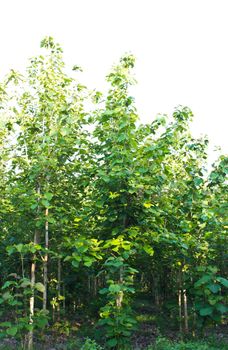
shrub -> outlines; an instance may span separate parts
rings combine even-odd
[[[193,341],[183,342],[183,341],[176,343],[178,342],[173,342],[163,337],[159,337],[156,342],[155,345],[151,345],[146,349],[149,350],[226,350],[227,348],[227,344],[218,344],[217,342],[213,342],[209,341],[210,342],[200,341]]]
[[[90,338],[87,338],[85,342],[82,346],[80,350],[103,350],[103,348],[99,345],[97,344],[95,340],[91,340]]]

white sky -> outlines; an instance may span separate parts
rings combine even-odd
[[[104,79],[110,68],[125,52],[132,52],[136,57],[137,61],[135,72],[138,84],[133,90],[141,120],[149,122],[159,113],[171,113],[178,104],[186,105],[192,109],[195,115],[195,120],[192,128],[195,135],[207,134],[213,145],[220,145],[224,153],[228,151],[227,123],[228,111],[228,100],[227,96],[228,88],[228,0],[0,0],[0,35],[1,39],[0,66],[1,78],[10,68],[21,69],[25,68],[28,58],[38,53],[41,39],[47,35],[51,35],[63,48],[67,65],[79,64],[84,70],[84,79],[91,88],[103,89],[104,85]]]

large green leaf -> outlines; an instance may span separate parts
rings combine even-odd
[[[228,288],[228,280],[222,277],[217,277],[217,279],[224,287]]]
[[[53,194],[49,192],[45,192],[44,195],[44,197],[48,200],[46,201],[50,201],[53,197]]]
[[[116,284],[111,284],[113,285],[110,285],[108,289],[109,289],[109,291],[113,293],[117,293],[121,291],[122,287],[120,285]]]
[[[42,205],[46,208],[49,208],[50,206],[50,204],[48,200],[44,199],[41,200]]]
[[[35,289],[38,290],[38,291],[43,293],[44,292],[44,288],[45,288],[43,284],[41,282],[37,282],[36,284],[35,282]]]
[[[108,347],[114,348],[117,344],[118,343],[116,338],[112,338],[108,340],[107,343]]]
[[[207,316],[212,314],[213,310],[213,308],[209,306],[204,308],[203,308],[198,311],[200,311],[200,315],[203,316]]]
[[[213,283],[207,286],[207,288],[209,288],[212,293],[218,293],[221,289],[220,285],[219,284],[215,284]]]
[[[84,265],[88,267],[89,267],[93,264],[94,260],[94,258],[90,257],[86,257],[88,256],[84,257]]]
[[[221,303],[219,303],[215,306],[217,310],[223,314],[224,313],[228,312],[228,307],[225,305]]]
[[[198,280],[194,285],[195,288],[197,288],[203,285],[211,280],[211,275],[205,274],[206,275],[202,275],[204,276]]]
[[[17,326],[13,326],[13,327],[8,328],[6,331],[7,334],[11,336],[15,336],[16,335],[18,330]]]

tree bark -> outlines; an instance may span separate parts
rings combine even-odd
[[[49,245],[49,231],[48,218],[49,212],[48,208],[46,208],[45,213],[46,218],[45,227],[45,248],[46,252],[44,257],[43,266],[43,282],[44,286],[43,299],[43,310],[47,310],[47,297],[48,279],[48,252],[47,252]]]
[[[182,335],[183,330],[182,323],[182,270],[179,271],[178,282],[178,286],[179,284],[178,289],[179,287],[178,292],[178,302],[179,318],[179,330]]]
[[[120,291],[117,296],[116,299],[116,305],[119,309],[120,308],[122,307],[123,297],[123,291]],[[123,266],[120,267],[119,283],[120,284],[122,285],[123,281]]]
[[[35,279],[35,275],[36,265],[35,261],[36,257],[34,253],[33,260],[31,266],[31,286],[32,294],[30,298],[30,318],[29,323],[32,327],[33,325],[34,310],[35,298],[34,293]],[[33,348],[33,330],[32,328],[29,332],[28,337],[28,350],[32,350]],[[35,239],[34,240],[35,242]]]
[[[59,322],[60,320],[60,304],[61,288],[61,258],[58,258],[58,273],[57,282],[58,280],[57,285],[57,296],[58,300],[57,307],[57,316],[58,314],[57,318]]]
[[[186,289],[184,289],[183,292],[184,309],[184,321],[185,329],[185,333],[188,333],[189,329],[188,324],[188,313],[187,298]]]
[[[28,350],[32,350],[33,348],[33,337],[34,339],[33,326],[34,311],[35,301],[35,297],[34,293],[35,289],[36,271],[36,254],[37,253],[33,254],[31,268],[31,278],[30,280],[31,284],[31,288],[32,294],[29,301],[30,308],[29,317],[29,323],[31,327],[31,330],[29,331],[28,338]],[[34,237],[34,243],[35,245],[39,243],[39,238],[40,235],[38,230],[35,230]],[[37,191],[38,198],[37,200],[39,204],[40,197],[39,199],[40,193],[40,185],[37,186]],[[37,211],[37,218],[39,214],[39,206],[38,204]]]
[[[158,284],[159,286],[158,281],[158,277],[156,276],[154,276],[154,292],[155,304],[158,308],[160,305],[160,300],[159,295]]]
[[[179,330],[181,334],[182,332],[182,292],[180,288],[178,291],[178,299],[179,315]]]

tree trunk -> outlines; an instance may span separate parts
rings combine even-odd
[[[98,277],[94,276],[94,295],[96,298],[97,294],[97,278]]]
[[[36,269],[36,254],[33,254],[31,268],[31,278],[30,283],[31,281],[31,288],[32,294],[30,298],[30,309],[29,316],[30,320],[29,321],[30,326],[33,326],[34,311],[35,301],[34,291],[35,289]],[[33,328],[29,331],[28,338],[28,350],[32,350],[33,348],[33,338],[34,334],[33,332]],[[34,243],[35,245],[39,243],[40,234],[39,234],[38,230],[35,230],[34,239]],[[37,190],[38,199],[37,200],[39,203],[40,189],[40,185],[38,185]],[[37,217],[39,214],[39,205],[37,208]]]
[[[58,273],[57,282],[58,280],[57,285],[57,296],[58,300],[57,307],[57,316],[58,314],[57,318],[59,322],[60,320],[60,304],[61,288],[61,258],[58,258]]]
[[[179,286],[177,287],[179,288],[178,291],[178,301],[179,317],[179,330],[182,335],[183,328],[182,327],[182,270],[179,271],[178,282]]]
[[[34,295],[35,277],[35,273],[36,265],[35,261],[36,257],[34,253],[33,260],[31,266],[31,286],[32,294],[30,298],[30,318],[29,323],[32,327],[33,324],[34,310],[35,299]],[[33,348],[33,330],[32,328],[29,332],[28,337],[28,350],[32,350]],[[35,242],[35,239],[34,240]]]
[[[43,282],[44,286],[43,299],[43,310],[47,310],[47,297],[48,279],[48,252],[47,252],[49,245],[49,232],[48,217],[49,213],[48,208],[46,208],[45,213],[46,218],[45,227],[45,248],[46,252],[44,257],[43,266]]]
[[[153,280],[154,280],[154,292],[155,304],[158,308],[160,306],[160,302],[159,293],[158,287],[159,283],[158,285],[158,279],[156,275]]]
[[[188,325],[188,314],[187,299],[186,289],[184,289],[183,292],[184,309],[184,321],[185,329],[185,333],[188,333],[189,328]]]
[[[182,292],[180,288],[178,291],[178,299],[179,315],[179,330],[181,334],[182,332]]]
[[[89,295],[91,292],[91,278],[89,274],[88,276],[88,289]]]
[[[62,287],[63,293],[63,308],[65,314],[66,308],[66,295],[64,283]]]
[[[123,291],[120,291],[117,296],[116,299],[116,305],[119,309],[120,308],[122,307],[123,297]],[[119,284],[122,284],[123,282],[123,268],[121,265],[120,269]]]

